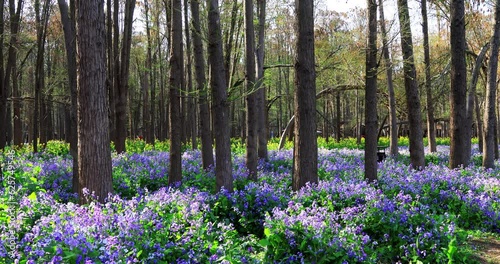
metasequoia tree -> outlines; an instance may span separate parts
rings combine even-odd
[[[45,45],[47,26],[48,21],[49,17],[49,5],[50,1],[46,0],[43,6],[41,11],[40,8],[40,1],[36,0],[34,4],[35,12],[36,23],[37,33],[37,49],[35,71],[35,92],[34,101],[33,134],[33,150],[35,153],[38,152],[38,139],[41,131],[40,130],[41,117],[40,110],[41,93],[45,83],[44,59],[45,53]]]
[[[128,85],[130,62],[130,52],[132,40],[132,31],[133,15],[135,7],[135,0],[126,0],[125,5],[124,25],[121,49],[118,49],[119,46],[118,41],[119,38],[118,15],[119,10],[117,0],[115,0],[114,7],[114,37],[113,41],[114,49],[113,53],[115,57],[114,64],[115,69],[114,74],[114,99],[115,119],[115,135],[114,142],[117,153],[121,153],[126,151],[125,142],[127,135],[127,113],[128,109],[127,102],[129,85]]]
[[[431,78],[431,68],[430,55],[429,38],[428,29],[427,6],[427,0],[422,0],[421,3],[422,25],[423,37],[424,59],[425,69],[425,89],[426,95],[427,117],[427,124],[428,144],[430,152],[436,152],[436,135],[435,131],[434,110],[434,103],[432,99]]]
[[[403,56],[403,62],[404,80],[408,113],[409,128],[410,158],[413,168],[420,169],[425,166],[422,125],[421,116],[421,109],[417,78],[413,52],[413,48],[412,35],[410,25],[410,19],[407,0],[397,0],[400,26],[401,45]]]
[[[465,58],[465,13],[464,0],[454,0],[451,2],[450,29],[451,58],[451,77],[450,112],[450,129],[451,133],[450,146],[450,168],[469,165],[466,157],[471,156],[465,154],[466,141],[471,139],[464,137],[468,134],[464,131],[469,128],[465,127],[466,117],[466,107],[467,89],[466,74],[467,70]]]
[[[182,26],[182,7],[181,0],[172,0],[171,13],[172,11],[171,22],[172,27],[171,31],[170,54],[170,86],[169,103],[170,125],[169,136],[170,134],[170,155],[169,178],[169,184],[172,184],[181,181],[182,173],[181,158],[182,122],[180,92],[183,88],[183,79],[184,73],[183,69],[184,65],[183,61]]]
[[[488,65],[488,69],[485,112],[484,117],[484,132],[483,161],[483,166],[486,168],[494,168],[495,150],[499,148],[494,139],[496,126],[496,106],[497,102],[496,96],[497,78],[498,60],[500,40],[500,0],[497,0],[495,6],[495,21],[493,35],[490,46],[490,60]]]
[[[0,127],[0,149],[4,149],[6,144],[6,136],[7,130],[5,125],[7,121],[7,102],[8,92],[5,85],[3,85],[4,75],[4,67],[3,62],[4,58],[3,53],[3,45],[0,45],[0,63],[0,79],[0,123],[2,124]],[[0,43],[4,43],[4,1],[0,1]]]
[[[266,10],[266,0],[257,0],[258,20],[259,21],[258,28],[258,39],[256,51],[256,67],[257,71],[256,90],[257,127],[258,147],[258,157],[261,159],[267,159],[268,157],[267,145],[268,141],[268,137],[266,95],[266,89],[263,85],[264,75],[264,66],[265,48],[264,44],[265,34]]]
[[[199,111],[200,123],[201,143],[202,161],[203,167],[206,171],[214,164],[213,149],[212,147],[213,143],[210,125],[210,112],[208,103],[206,82],[205,69],[205,62],[200,21],[199,12],[199,0],[191,0],[190,3],[191,8],[192,24],[193,48],[195,65],[196,85],[197,89],[199,92]]]
[[[22,142],[22,133],[21,110],[20,95],[17,75],[18,71],[17,66],[17,62],[19,45],[18,36],[23,0],[18,0],[16,10],[15,1],[13,0],[9,0],[10,28],[10,40],[8,54],[7,64],[4,82],[4,86],[8,90],[9,86],[12,85],[12,96],[14,115],[13,126],[14,124],[14,145],[21,146]],[[9,83],[12,78],[12,84]]]
[[[382,37],[382,45],[383,43],[382,51],[384,59],[384,63],[386,70],[387,85],[388,89],[389,101],[389,118],[390,150],[389,152],[391,156],[396,156],[398,153],[398,135],[397,126],[396,103],[395,94],[394,90],[393,73],[393,67],[390,56],[389,50],[389,46],[386,27],[385,22],[383,0],[379,0],[380,21]]]
[[[212,94],[212,110],[214,114],[214,127],[218,129],[214,129],[216,150],[216,168],[215,166],[217,192],[223,188],[229,191],[233,191],[233,181],[231,165],[230,127],[229,118],[229,105],[227,91],[227,86],[225,76],[225,69],[223,60],[222,39],[220,24],[219,5],[218,0],[208,0],[208,53],[210,65],[210,83]]]
[[[258,159],[257,144],[258,135],[257,134],[257,123],[256,94],[254,90],[255,82],[255,39],[253,15],[253,0],[244,0],[245,12],[245,53],[246,57],[245,64],[246,96],[246,154],[246,164],[249,174],[249,178],[256,181],[257,171],[257,163]]]
[[[474,112],[475,108],[477,108],[476,112],[477,118],[477,136],[479,139],[479,151],[482,152],[483,143],[483,128],[481,120],[481,115],[479,109],[478,100],[476,94],[476,90],[481,68],[483,67],[483,63],[485,59],[488,50],[490,46],[491,40],[490,40],[482,47],[479,53],[476,58],[469,84],[468,88],[467,103],[467,109],[466,111],[467,115],[465,127],[466,126],[471,128],[466,130],[467,133],[466,138],[470,138],[472,134],[472,126],[473,122]],[[466,159],[470,162],[470,159],[472,143],[470,139],[466,141],[465,153],[469,155]]]
[[[95,195],[100,202],[104,202],[108,195],[112,190],[112,175],[110,141],[108,130],[109,128],[107,97],[105,84],[106,76],[105,35],[104,8],[103,0],[76,0],[77,64],[78,135],[79,185],[79,193],[80,203],[89,202],[82,189],[87,188],[90,194]]]
[[[366,52],[366,69],[365,84],[366,88],[365,95],[365,125],[366,129],[365,144],[365,178],[370,182],[377,180],[377,146],[378,140],[377,131],[378,127],[377,108],[377,26],[377,7],[376,0],[367,0],[368,12],[368,40]]]
[[[317,170],[318,158],[316,122],[316,79],[314,47],[314,22],[313,1],[307,0],[296,0],[295,4],[296,22],[295,27],[297,39],[296,44],[295,73],[295,87],[294,99],[295,121],[295,135],[293,155],[293,182],[292,186],[293,190],[298,190],[309,182],[312,183],[317,183],[318,179]]]
[[[58,0],[59,7],[63,29],[65,42],[66,56],[68,76],[68,88],[71,99],[70,103],[69,112],[70,119],[69,130],[67,131],[70,145],[70,153],[73,159],[73,179],[72,184],[73,192],[78,192],[78,165],[77,132],[77,77],[76,54],[76,40],[75,42],[76,35],[75,22],[76,24],[74,0],[70,0],[70,9],[65,0]]]

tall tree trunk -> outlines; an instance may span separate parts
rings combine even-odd
[[[466,76],[467,71],[465,57],[465,13],[464,0],[453,0],[451,4],[451,14],[450,18],[451,22],[450,29],[451,59],[451,77],[450,112],[450,129],[451,133],[450,148],[450,168],[456,168],[460,166],[466,166],[470,162],[465,159],[471,155],[465,155],[466,142],[471,140],[465,136],[470,134],[465,131],[472,128],[465,127],[466,117],[466,93],[467,89]]]
[[[115,77],[114,79],[115,61],[113,45],[113,8],[111,0],[106,0],[106,39],[107,74],[106,78],[107,78],[106,84],[107,88],[108,99],[109,111],[108,115],[110,128],[109,127],[110,135],[110,140],[114,142],[115,136],[114,132],[115,130],[115,123],[114,119],[115,115],[114,87]],[[71,1],[74,2],[74,0]]]
[[[208,0],[208,51],[210,66],[210,83],[213,99],[212,110],[214,114],[214,127],[216,127],[215,133],[216,155],[217,158],[215,171],[216,175],[216,186],[218,191],[223,188],[231,192],[233,191],[233,181],[231,159],[230,137],[229,106],[227,90],[227,86],[225,78],[225,70],[223,61],[222,38],[220,24],[219,5],[218,0]]]
[[[259,22],[258,31],[258,43],[256,51],[257,73],[256,95],[257,123],[258,149],[258,157],[261,159],[267,160],[268,156],[267,144],[268,138],[268,127],[266,105],[266,88],[263,84],[264,78],[264,71],[265,41],[265,33],[266,11],[266,0],[257,0],[258,18]]]
[[[65,42],[67,66],[69,84],[68,84],[70,96],[71,94],[70,112],[69,133],[70,153],[73,159],[73,182],[72,189],[74,193],[78,192],[78,149],[77,142],[78,144],[77,129],[77,76],[76,53],[76,38],[75,21],[76,23],[74,0],[70,1],[70,8],[68,12],[68,6],[65,0],[58,0],[59,8],[61,15]]]
[[[231,18],[230,22],[230,26],[229,30],[225,32],[224,57],[224,64],[226,71],[225,76],[226,80],[226,84],[231,85],[231,70],[230,72],[231,66],[231,60],[233,52],[234,40],[235,42],[234,36],[238,36],[238,34],[235,34],[236,24],[238,19],[239,7],[239,1],[232,1],[224,0],[232,3]]]
[[[365,86],[366,84],[365,99],[366,104],[365,111],[366,120],[365,123],[366,128],[365,145],[365,179],[370,182],[373,182],[377,180],[377,148],[378,140],[377,131],[378,127],[377,108],[377,28],[377,7],[376,0],[367,0],[368,12],[368,40],[366,52],[366,69]]]
[[[464,137],[468,138],[472,138],[472,130],[474,114],[474,110],[476,99],[477,101],[476,90],[477,84],[481,68],[482,68],[485,57],[490,45],[491,40],[485,44],[482,48],[476,59],[472,73],[472,76],[469,85],[468,89],[467,102],[467,107],[466,114],[467,112],[466,125],[464,126],[470,127],[470,130],[466,130],[467,135]],[[469,156],[465,159],[470,162],[471,148],[471,140],[466,140],[465,153]],[[482,143],[482,123],[480,118],[477,119],[478,137]],[[481,144],[480,144],[479,148],[482,152]]]
[[[119,84],[116,86],[118,89],[115,94],[116,106],[115,110],[116,112],[116,136],[115,147],[118,154],[126,151],[125,141],[127,136],[127,112],[128,108],[127,104],[128,94],[128,80],[129,76],[130,54],[132,35],[132,31],[133,15],[135,7],[135,0],[127,0],[125,4],[125,9],[124,24],[122,44],[121,48],[119,73],[115,80]],[[116,31],[115,34],[119,34]]]
[[[389,118],[390,122],[389,127],[390,141],[389,154],[394,157],[398,155],[398,132],[397,125],[396,102],[394,89],[393,74],[393,67],[389,51],[389,46],[386,27],[385,25],[386,21],[385,20],[384,13],[383,0],[379,0],[380,19],[383,45],[382,50],[384,58],[384,62],[386,69],[386,73],[387,83],[389,98]]]
[[[40,130],[41,126],[41,117],[44,117],[41,113],[43,109],[43,104],[41,104],[41,92],[44,86],[44,52],[46,33],[46,29],[48,21],[48,8],[49,0],[45,0],[42,10],[40,10],[40,1],[36,0],[35,3],[36,27],[37,27],[37,50],[35,70],[35,94],[34,119],[33,146],[33,150],[35,153],[38,152],[38,137],[40,136],[40,141],[44,141],[42,135],[40,135],[42,131]],[[6,73],[6,80],[8,79]]]
[[[192,30],[195,67],[196,81],[197,89],[199,92],[199,110],[201,137],[201,147],[203,168],[207,170],[214,165],[213,148],[213,142],[210,124],[210,113],[207,96],[205,69],[205,59],[202,40],[199,12],[199,1],[197,0],[190,1],[191,7],[192,24],[193,24]]]
[[[7,105],[7,90],[4,84],[4,66],[3,62],[4,60],[3,49],[3,45],[0,45],[0,63],[0,79],[0,123],[5,125],[7,121],[7,111],[6,113]],[[4,1],[0,1],[0,43],[4,43]],[[6,133],[6,126],[2,125],[0,128],[0,150],[4,150],[6,143],[5,137]]]
[[[187,63],[186,67],[187,73],[187,85],[186,90],[188,91],[187,106],[187,119],[189,126],[191,138],[192,150],[197,149],[197,129],[196,108],[192,94],[193,94],[192,67],[192,56],[191,39],[191,35],[189,26],[188,5],[188,0],[184,0],[184,13],[185,31],[186,49]]]
[[[404,75],[407,106],[408,108],[408,116],[410,132],[409,138],[410,144],[410,158],[413,168],[420,169],[425,166],[422,125],[420,100],[416,72],[413,51],[412,36],[410,24],[410,19],[407,0],[398,0],[398,11],[401,30],[401,38],[403,57],[403,65]]]
[[[293,162],[293,182],[292,186],[293,190],[297,190],[306,185],[307,182],[314,183],[318,182],[317,166],[318,162],[318,157],[316,127],[316,79],[314,49],[314,22],[313,1],[307,0],[295,0],[295,10],[297,19],[295,25],[297,37],[296,48],[295,71],[295,84],[296,88],[294,93],[295,123],[294,157]]]
[[[112,174],[109,132],[109,123],[107,110],[106,73],[104,7],[104,0],[77,0],[76,16],[77,20],[76,30],[77,34],[78,60],[77,64],[78,80],[78,145],[79,174],[79,197],[82,204],[90,201],[85,197],[83,189],[87,188],[89,193],[98,197],[98,201],[103,202],[112,191]]]
[[[146,71],[145,78],[147,79],[148,87],[150,92],[149,108],[143,110],[147,112],[147,119],[144,126],[146,142],[153,144],[155,140],[154,125],[155,118],[154,113],[155,113],[154,109],[155,101],[154,103],[155,89],[155,80],[153,79],[152,56],[152,45],[150,23],[149,4],[149,0],[144,1],[146,21],[145,21],[147,41],[147,50],[146,67]]]
[[[181,181],[182,173],[181,158],[182,118],[180,105],[181,101],[180,96],[180,92],[183,87],[183,80],[184,76],[183,71],[183,57],[182,34],[182,7],[181,0],[172,0],[172,15],[171,26],[172,24],[171,36],[170,65],[170,94],[169,98],[170,106],[170,156],[169,179],[169,184],[173,184]]]
[[[22,142],[22,132],[21,113],[20,94],[18,85],[17,72],[17,68],[16,61],[17,63],[18,37],[19,26],[23,1],[24,0],[19,0],[17,4],[17,10],[15,9],[15,0],[9,0],[10,28],[11,33],[10,38],[9,51],[7,65],[4,82],[4,87],[9,88],[11,75],[12,77],[12,94],[15,100],[13,100],[14,112],[14,143],[16,146],[20,146]]]
[[[422,23],[424,55],[425,73],[426,102],[427,110],[427,122],[428,140],[428,144],[430,152],[436,152],[436,135],[435,130],[434,111],[434,107],[432,98],[431,81],[431,72],[430,51],[428,31],[427,6],[427,0],[422,0],[421,5]]]
[[[246,165],[249,173],[249,177],[252,181],[257,179],[257,165],[258,161],[257,142],[257,113],[256,104],[255,81],[255,36],[253,16],[253,0],[245,0],[245,39],[246,59],[245,63],[246,89],[247,94],[246,99],[247,108],[246,115],[246,123],[247,121],[246,130]]]
[[[493,36],[491,40],[490,59],[488,67],[488,86],[486,90],[486,101],[484,119],[484,133],[483,162],[483,166],[486,168],[494,168],[495,150],[499,146],[495,144],[496,112],[496,93],[497,79],[498,59],[500,39],[500,0],[497,0],[495,7],[495,22]]]

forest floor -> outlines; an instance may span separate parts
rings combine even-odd
[[[471,240],[471,244],[477,248],[477,252],[476,256],[480,263],[485,263],[492,264],[490,263],[500,264],[500,239],[493,237],[485,236],[487,237],[479,237],[481,238],[476,237]]]

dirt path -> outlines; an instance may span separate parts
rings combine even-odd
[[[492,263],[496,264],[500,264],[500,240],[494,238],[490,238],[486,237],[487,238],[476,238],[472,239],[471,244],[477,248],[478,252],[477,257],[480,263],[490,264]]]

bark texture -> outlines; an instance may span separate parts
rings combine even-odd
[[[318,160],[317,140],[316,131],[316,79],[314,48],[314,24],[313,1],[307,0],[295,0],[296,24],[296,33],[297,37],[296,46],[295,71],[295,88],[294,99],[295,121],[295,134],[293,160],[293,182],[292,186],[293,190],[298,190],[309,182],[314,183],[318,182],[317,168]]]
[[[495,7],[495,22],[493,36],[491,40],[490,59],[488,67],[488,84],[486,92],[486,101],[484,119],[483,164],[484,168],[494,168],[495,151],[499,145],[495,144],[496,112],[496,95],[497,79],[498,59],[500,39],[500,0],[497,0]]]
[[[404,78],[409,125],[410,156],[411,164],[415,169],[420,169],[425,166],[422,123],[421,114],[421,107],[417,80],[416,71],[413,53],[413,49],[412,36],[410,24],[410,19],[407,0],[398,0],[398,12],[401,31],[401,42],[403,57],[403,64]]]
[[[102,203],[112,191],[112,175],[110,143],[108,130],[109,126],[106,86],[105,28],[104,17],[104,4],[102,0],[77,0],[76,10],[77,16],[77,50],[78,58],[77,63],[78,75],[77,79],[78,105],[78,148],[79,170],[79,197],[82,204],[90,201],[84,196],[83,188],[87,188],[90,194],[95,195]]]
[[[230,139],[229,106],[225,73],[226,69],[224,67],[222,45],[222,38],[220,25],[219,4],[218,0],[208,0],[208,53],[210,65],[210,84],[212,92],[212,110],[214,114],[214,118],[216,153],[216,169],[215,167],[217,192],[223,188],[231,192],[233,191],[233,183]]]
[[[183,69],[184,65],[183,60],[182,31],[182,9],[181,0],[172,0],[172,17],[171,23],[172,27],[171,34],[172,43],[171,41],[170,66],[170,91],[169,100],[170,128],[169,132],[170,138],[170,156],[169,179],[169,184],[172,184],[181,181],[182,172],[181,159],[182,121],[180,92],[183,88],[183,79],[184,73]]]
[[[200,124],[202,161],[204,170],[207,170],[214,165],[213,148],[213,142],[210,121],[210,113],[207,96],[208,92],[206,85],[205,67],[205,63],[202,38],[201,33],[201,29],[199,13],[199,0],[190,0],[191,5],[193,45],[194,52],[195,70],[197,90],[200,91],[199,98],[199,108]]]
[[[377,149],[378,139],[377,132],[378,128],[377,107],[377,24],[377,7],[376,0],[368,0],[368,40],[366,52],[366,70],[365,83],[366,87],[365,94],[365,127],[366,131],[365,142],[365,179],[370,182],[374,182],[377,178]]]

